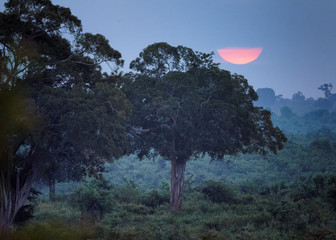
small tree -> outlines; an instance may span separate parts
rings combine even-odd
[[[329,99],[332,95],[331,91],[333,87],[333,86],[330,82],[329,84],[325,84],[321,85],[318,89],[322,91],[323,91],[323,92],[325,96],[325,98]]]
[[[111,190],[112,188],[106,180],[104,178],[97,180],[93,180],[89,182],[84,182],[82,186],[72,195],[72,199],[71,203],[77,208],[81,211],[81,219],[82,223],[92,224],[102,219],[105,214],[112,209],[113,205],[112,199],[113,195]]]
[[[318,89],[323,91],[326,99],[330,100],[332,103],[336,103],[336,94],[331,93],[331,91],[333,87],[333,86],[330,82],[329,84],[325,84],[321,85]]]
[[[275,153],[282,148],[286,137],[278,128],[273,127],[270,117],[270,112],[253,105],[253,101],[257,100],[257,94],[242,75],[232,75],[227,71],[219,69],[217,65],[212,62],[211,54],[203,54],[181,46],[173,47],[165,43],[157,43],[147,47],[136,60],[131,63],[131,68],[139,72],[139,74],[131,74],[129,79],[124,83],[123,88],[134,107],[132,119],[129,125],[133,138],[133,145],[139,157],[147,156],[160,155],[171,162],[170,211],[181,211],[186,163],[192,157],[208,154],[213,159],[220,159],[227,155],[255,152],[265,154],[270,150]]]
[[[271,88],[259,88],[261,89],[257,89],[258,99],[257,103],[260,105],[266,106],[269,107],[275,104],[277,99],[277,95],[276,97],[274,90]]]

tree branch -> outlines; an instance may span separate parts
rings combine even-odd
[[[212,90],[207,99],[208,100],[203,101],[200,105],[200,108],[204,107],[203,106],[203,104],[205,104],[209,102],[211,98],[212,94],[217,90],[213,90],[213,92]]]
[[[171,129],[171,126],[168,124],[159,124],[157,127],[153,128],[149,128],[145,129],[132,126],[128,124],[125,125],[129,127],[137,134],[140,134],[147,133],[156,129],[160,128],[164,128]]]

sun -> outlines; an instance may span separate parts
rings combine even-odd
[[[231,47],[229,48],[219,49],[217,50],[219,54],[224,60],[233,64],[236,64],[241,65],[249,63],[257,59],[260,55],[263,49],[261,48],[249,48],[235,47]]]

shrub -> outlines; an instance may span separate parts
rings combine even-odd
[[[213,202],[218,203],[232,203],[236,202],[236,199],[235,194],[231,188],[220,182],[212,181],[208,181],[205,185],[205,186],[201,188],[201,192],[207,196],[207,198]]]
[[[113,194],[117,201],[125,203],[140,203],[141,201],[141,195],[139,190],[137,186],[132,182],[126,182],[126,184],[115,189],[114,188]]]
[[[169,203],[169,195],[167,194],[160,193],[156,190],[153,190],[142,198],[142,204],[149,207],[156,208],[161,205],[166,204],[164,203]]]
[[[112,187],[108,185],[107,186],[105,180],[92,180],[94,181],[84,183],[73,195],[72,200],[72,204],[80,208],[82,215],[82,220],[86,221],[87,220],[95,222],[96,221],[101,220],[105,213],[112,209],[113,199],[112,190],[108,190]]]

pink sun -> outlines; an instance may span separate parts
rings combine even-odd
[[[240,65],[249,63],[257,59],[261,53],[263,49],[261,48],[245,48],[235,47],[231,47],[229,48],[219,49],[217,50],[219,54],[224,60],[233,64],[238,64]]]

